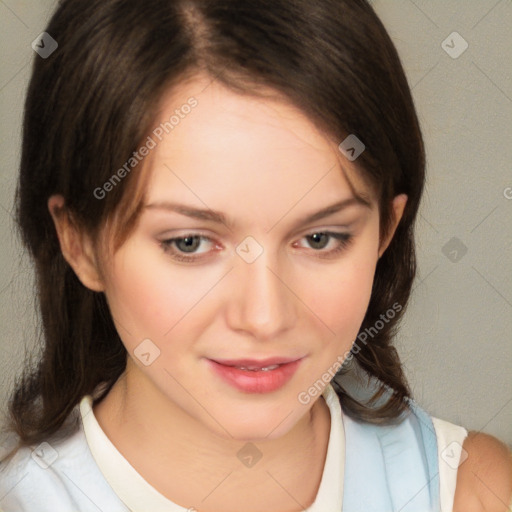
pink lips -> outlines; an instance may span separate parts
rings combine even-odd
[[[230,360],[225,360],[217,359],[213,361],[226,366],[242,366],[246,367],[251,366],[262,368],[274,365],[278,365],[290,363],[295,361],[300,358],[288,358],[274,357],[261,360],[246,359]]]
[[[292,377],[300,364],[302,358],[299,359],[276,357],[260,360],[248,359],[226,360],[214,360],[208,359],[207,361],[212,370],[226,382],[240,391],[248,393],[267,393],[275,391],[284,386]]]

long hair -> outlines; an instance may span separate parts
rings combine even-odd
[[[378,192],[381,239],[389,232],[393,196],[406,193],[409,201],[391,243],[378,262],[371,299],[359,333],[377,331],[351,355],[359,368],[378,383],[371,401],[365,402],[350,394],[344,386],[345,366],[332,381],[347,414],[367,422],[392,422],[404,412],[411,394],[392,340],[408,300],[416,269],[414,224],[424,184],[425,155],[420,129],[408,84],[395,47],[370,5],[365,0],[62,0],[45,31],[59,43],[56,51],[45,59],[36,56],[25,105],[21,163],[16,201],[16,218],[21,237],[35,264],[37,297],[42,326],[39,354],[28,361],[9,400],[9,429],[18,435],[20,446],[38,443],[63,430],[80,399],[101,386],[103,398],[125,369],[127,354],[114,325],[104,294],[85,288],[64,258],[47,204],[49,196],[61,193],[72,221],[97,241],[103,228],[108,225],[116,249],[128,238],[140,214],[144,172],[132,171],[101,200],[93,192],[126,163],[151,131],[163,94],[199,70],[240,94],[259,95],[263,89],[275,91],[307,115],[331,139],[341,142],[350,134],[356,135],[367,147],[355,162],[361,175]],[[394,303],[399,305],[393,317],[376,330],[375,325]],[[385,400],[374,406],[390,390]]]

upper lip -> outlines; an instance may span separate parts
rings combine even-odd
[[[297,361],[303,358],[299,357],[292,358],[284,357],[272,357],[265,359],[260,360],[252,359],[232,359],[228,360],[220,359],[211,359],[215,362],[227,366],[238,366],[264,368],[269,366],[276,365],[285,364]]]

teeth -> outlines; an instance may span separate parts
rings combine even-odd
[[[270,366],[264,367],[262,368],[251,366],[250,367],[238,366],[235,368],[246,371],[269,371],[277,369],[280,365],[272,365]]]

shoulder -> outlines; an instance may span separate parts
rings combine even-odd
[[[508,512],[512,499],[512,453],[506,445],[493,436],[471,430],[464,441],[463,448],[467,453],[467,458],[458,468],[456,489],[454,503],[454,512]]]

